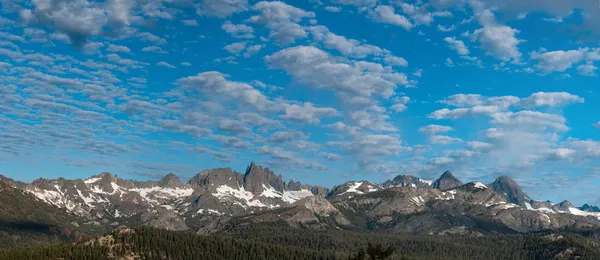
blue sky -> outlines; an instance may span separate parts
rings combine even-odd
[[[597,66],[599,60],[600,7],[592,1],[536,1],[455,0],[411,1],[353,0],[269,2],[238,0],[105,1],[72,0],[0,1],[0,173],[28,182],[39,177],[82,178],[105,171],[136,179],[154,179],[173,171],[184,179],[204,169],[229,166],[241,172],[251,160],[270,167],[288,179],[327,186],[364,178],[378,183],[402,173],[433,179],[448,169],[464,181],[490,181],[503,174],[516,179],[533,198],[600,204],[600,197],[596,192],[600,183],[600,126]]]

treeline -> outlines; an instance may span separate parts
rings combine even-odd
[[[0,259],[111,259],[126,257],[134,259],[247,259],[299,259],[340,259],[334,254],[320,252],[316,250],[298,248],[289,246],[248,241],[227,237],[214,236],[206,237],[187,232],[181,232],[169,231],[151,228],[138,228],[132,232],[114,231],[108,236],[84,242],[73,244],[26,248],[0,249]]]
[[[318,231],[307,229],[290,228],[288,224],[282,222],[278,223],[267,223],[235,226],[226,231],[231,236],[262,243],[286,245],[293,245],[297,247],[316,250],[323,252],[337,253],[356,252],[368,244],[381,244],[395,248],[392,259],[551,259],[562,252],[567,251],[574,257],[578,256],[582,259],[600,259],[600,241],[596,238],[583,236],[577,233],[567,232],[561,232],[562,239],[552,240],[547,237],[552,233],[510,234],[501,234],[481,236],[467,235],[421,235],[405,234],[388,231],[357,232],[342,230],[332,230]]]
[[[547,233],[485,236],[480,237],[461,235],[412,235],[387,232],[356,232],[337,230],[326,230],[320,231],[291,228],[283,223],[231,227],[227,232],[218,235],[202,236],[189,232],[164,230],[145,227],[141,228],[116,230],[105,236],[77,243],[26,248],[0,249],[0,259],[159,259],[283,259],[287,260],[302,259],[453,259],[600,259],[600,241],[595,238],[587,237],[572,233],[551,234]]]

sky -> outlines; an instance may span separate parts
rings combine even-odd
[[[289,2],[234,0],[111,0],[107,1],[69,0],[0,0],[0,174],[28,182],[37,178],[85,178],[103,171],[138,180],[155,179],[173,172],[185,180],[201,170],[228,166],[242,173],[251,161],[269,167],[288,180],[329,187],[351,180],[382,182],[402,173],[432,180],[448,169],[463,181],[491,182],[503,174],[517,180],[534,199],[600,204],[600,100],[597,71],[600,60],[600,6],[594,0],[435,0],[431,1],[373,0],[298,0]]]

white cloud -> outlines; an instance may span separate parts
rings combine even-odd
[[[307,37],[307,33],[302,26],[298,24],[305,18],[314,18],[315,14],[287,4],[282,2],[269,2],[263,1],[256,4],[252,8],[252,10],[260,12],[260,14],[250,17],[249,21],[256,23],[263,24],[270,30],[269,37],[275,39],[279,43],[285,45],[293,43],[298,39]]]
[[[126,46],[123,46],[119,45],[109,44],[107,50],[107,51],[112,52],[119,52],[128,53],[132,51]]]
[[[576,154],[576,151],[572,149],[564,148],[558,148],[556,149],[549,149],[545,151],[542,152],[543,160],[568,160],[573,159]]]
[[[247,58],[252,56],[259,52],[260,50],[266,46],[267,45],[262,44],[258,44],[256,45],[248,46],[246,49],[246,51],[243,56]]]
[[[377,95],[388,97],[394,94],[394,90],[398,84],[404,83],[407,77],[402,74],[391,72],[387,72],[384,68],[377,64],[364,62],[348,63],[339,62],[334,60],[325,52],[313,46],[298,46],[285,49],[264,58],[271,68],[282,69],[289,73],[301,82],[313,87],[323,89],[346,92],[368,96]],[[367,65],[374,65],[373,71],[365,71],[360,67]]]
[[[598,129],[600,129],[600,121],[598,122],[593,124],[592,126]]]
[[[459,55],[467,55],[470,53],[463,41],[459,40],[457,40],[453,37],[446,37],[444,40],[449,44],[451,49],[455,50]]]
[[[411,151],[411,148],[403,146],[401,140],[397,137],[389,135],[365,134],[360,134],[362,135],[353,136],[351,140],[345,141],[330,141],[326,143],[327,146],[340,148],[345,153],[349,155],[353,155],[358,162],[363,165],[378,161],[384,157],[396,156],[401,152]]]
[[[431,124],[433,125],[429,125],[424,127],[421,127],[418,131],[426,135],[434,135],[440,133],[445,133],[454,130],[453,128],[448,126],[435,125]]]
[[[386,64],[395,66],[404,67],[408,66],[408,62],[403,58],[402,57],[398,57],[391,55],[384,57],[384,61]]]
[[[240,42],[229,44],[222,48],[232,54],[238,54],[243,51],[246,48],[247,42],[246,41]]]
[[[575,64],[580,62],[584,59],[586,51],[588,50],[582,49],[578,50],[561,51],[553,51],[541,53],[536,52],[532,52],[530,56],[533,60],[537,61],[536,67],[540,70],[545,73],[556,72],[563,72],[570,68]]]
[[[266,111],[275,109],[279,110],[279,108],[275,106],[274,102],[270,100],[259,91],[255,89],[250,85],[245,83],[230,81],[227,79],[229,75],[214,71],[204,72],[194,76],[178,79],[177,84],[188,90],[195,90],[205,94],[209,94],[215,98],[222,97],[228,97],[233,100],[244,103],[251,106],[260,111]]]
[[[401,104],[402,103],[398,104],[395,104],[390,107],[390,110],[397,112],[403,112],[407,110],[407,106],[405,104]]]
[[[402,15],[396,14],[394,8],[388,5],[379,5],[373,10],[369,12],[369,17],[376,22],[394,25],[402,28],[406,30],[411,30],[413,26],[411,22],[407,18]]]
[[[494,145],[489,143],[482,142],[476,141],[471,141],[467,143],[467,145],[468,149],[473,151],[480,152],[485,152],[489,151],[494,148]]]
[[[342,159],[342,157],[340,155],[333,153],[320,152],[319,155],[320,156],[325,158],[330,161],[341,161]]]
[[[248,4],[247,0],[203,0],[201,4],[196,5],[198,15],[219,17],[220,18],[224,18],[230,16],[235,13],[243,12],[248,10]]]
[[[329,12],[340,12],[342,9],[340,7],[334,6],[326,6],[324,9]]]
[[[598,67],[597,67],[591,63],[586,63],[588,64],[583,64],[578,66],[577,69],[580,75],[593,77],[597,76],[596,71],[597,69],[598,71]]]
[[[493,123],[499,124],[507,126],[514,126],[537,129],[552,129],[558,131],[568,131],[569,129],[566,125],[566,119],[560,115],[543,113],[542,112],[527,110],[516,112],[510,112],[498,113],[492,114]]]
[[[278,131],[271,134],[267,141],[273,143],[284,143],[289,142],[306,139],[308,138],[305,134],[299,131],[294,130],[292,131]]]
[[[584,99],[576,95],[571,94],[566,92],[537,92],[526,98],[521,100],[522,101],[518,104],[522,107],[529,108],[546,106],[555,107],[559,107],[564,106],[570,104],[579,103],[583,103]]]
[[[301,105],[291,104],[283,104],[283,108],[284,112],[281,118],[288,120],[295,121],[300,123],[319,124],[321,118],[326,117],[330,117],[338,115],[338,111],[332,108],[323,108],[315,107],[311,102],[305,102]]]
[[[225,22],[221,27],[223,30],[231,35],[236,38],[254,38],[254,29],[251,27],[247,25],[243,24],[233,24],[229,21]]]
[[[156,66],[160,66],[169,68],[173,69],[176,68],[176,67],[166,62],[162,61],[157,63],[156,62]]]
[[[451,158],[447,157],[437,157],[439,158],[434,158],[429,160],[429,163],[433,165],[440,166],[442,166],[450,164],[455,162],[455,160]]]
[[[485,50],[487,54],[504,61],[514,60],[515,61],[519,61],[522,55],[517,46],[521,43],[521,40],[517,39],[516,35],[519,31],[508,26],[497,24],[493,13],[489,10],[485,10],[479,14],[479,20],[483,28],[476,30],[472,35],[481,43],[481,48]]]
[[[167,43],[166,39],[160,37],[147,32],[140,32],[142,33],[138,33],[137,36],[140,40],[147,42],[152,42],[159,45],[165,44]]]
[[[456,119],[464,117],[471,117],[485,115],[491,115],[501,110],[496,106],[481,106],[477,105],[472,107],[466,108],[459,108],[450,110],[446,108],[435,111],[429,115],[430,118],[437,119]]]
[[[167,52],[163,50],[163,49],[158,46],[148,46],[141,49],[142,52],[152,52],[162,54],[166,54]]]
[[[434,135],[429,137],[429,139],[432,144],[455,144],[462,143],[463,141],[463,140],[459,138],[455,138],[447,136],[438,135]]]

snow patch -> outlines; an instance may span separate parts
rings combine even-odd
[[[349,188],[348,190],[340,194],[341,195],[347,193],[352,193],[363,194],[365,193],[357,189],[364,183],[362,182],[353,182],[353,183]]]
[[[282,200],[290,204],[292,204],[299,200],[300,200],[307,197],[314,196],[311,191],[310,191],[306,189],[301,189],[303,190],[295,191],[284,191],[283,195]]]
[[[483,189],[487,189],[487,186],[481,182],[474,182],[474,187],[476,188]]]
[[[591,216],[596,217],[599,221],[600,219],[600,213],[598,212],[591,212],[583,211],[579,209],[573,207],[569,207],[569,212],[574,215],[581,216]]]
[[[100,180],[102,178],[91,178],[84,180],[84,183],[87,184],[91,184],[96,182]]]

